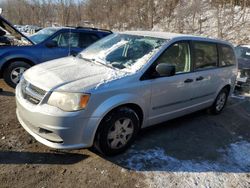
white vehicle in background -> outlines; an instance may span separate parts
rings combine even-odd
[[[14,25],[14,27],[24,34],[27,35],[31,35],[41,30],[42,28],[38,26],[32,25]]]
[[[131,145],[140,129],[209,107],[212,113],[217,114],[221,112],[225,106],[228,97],[233,91],[237,73],[237,63],[233,46],[229,42],[206,38],[160,32],[147,32],[137,31],[112,34],[95,43],[83,51],[76,57],[70,57],[54,60],[34,67],[26,71],[22,79],[16,88],[17,116],[24,129],[40,142],[50,147],[61,149],[86,148],[94,146],[101,152],[107,155],[112,155],[122,152]]]

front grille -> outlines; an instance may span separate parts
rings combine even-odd
[[[42,96],[44,96],[46,93],[47,92],[43,90],[31,84],[30,83],[29,87],[31,90],[37,94],[38,94]]]
[[[39,88],[26,81],[27,80],[22,80],[21,85],[21,91],[22,95],[25,99],[31,103],[36,105],[40,103],[41,99],[42,100],[46,93],[46,91]]]

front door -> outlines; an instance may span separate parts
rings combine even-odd
[[[45,49],[41,52],[43,53],[42,62],[48,61],[54,59],[60,58],[72,55],[79,53],[82,49],[80,47],[79,33],[71,32],[64,32],[59,34],[52,39],[51,40],[55,42],[57,45],[54,47],[46,47],[45,45]]]
[[[194,89],[194,85],[195,73],[191,72],[192,67],[191,63],[190,46],[188,41],[182,41],[173,44],[169,47],[162,54],[156,61],[154,66],[163,63],[174,65],[176,69],[176,73],[174,76],[166,77],[161,77],[152,79],[152,85],[151,104],[149,112],[149,125],[155,124],[178,116],[187,112],[193,105],[191,100],[193,95]]]

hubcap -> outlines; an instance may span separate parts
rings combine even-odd
[[[26,68],[24,67],[16,67],[18,68],[13,69],[10,76],[11,77],[11,81],[16,84],[18,84],[18,83],[20,80],[23,74],[26,70]]]
[[[216,102],[216,109],[217,111],[221,111],[225,104],[226,100],[226,94],[225,93],[221,93],[218,98]]]
[[[110,129],[108,133],[108,143],[112,149],[117,149],[121,148],[127,144],[131,138],[133,134],[134,130],[133,122],[128,118],[123,118],[118,120],[114,123],[114,124]]]

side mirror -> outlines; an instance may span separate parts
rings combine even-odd
[[[158,64],[156,67],[156,72],[161,76],[171,76],[175,75],[175,67],[174,65],[170,65],[165,63],[160,63],[162,64]]]
[[[48,48],[50,48],[58,47],[58,45],[56,41],[50,41],[45,44]]]

